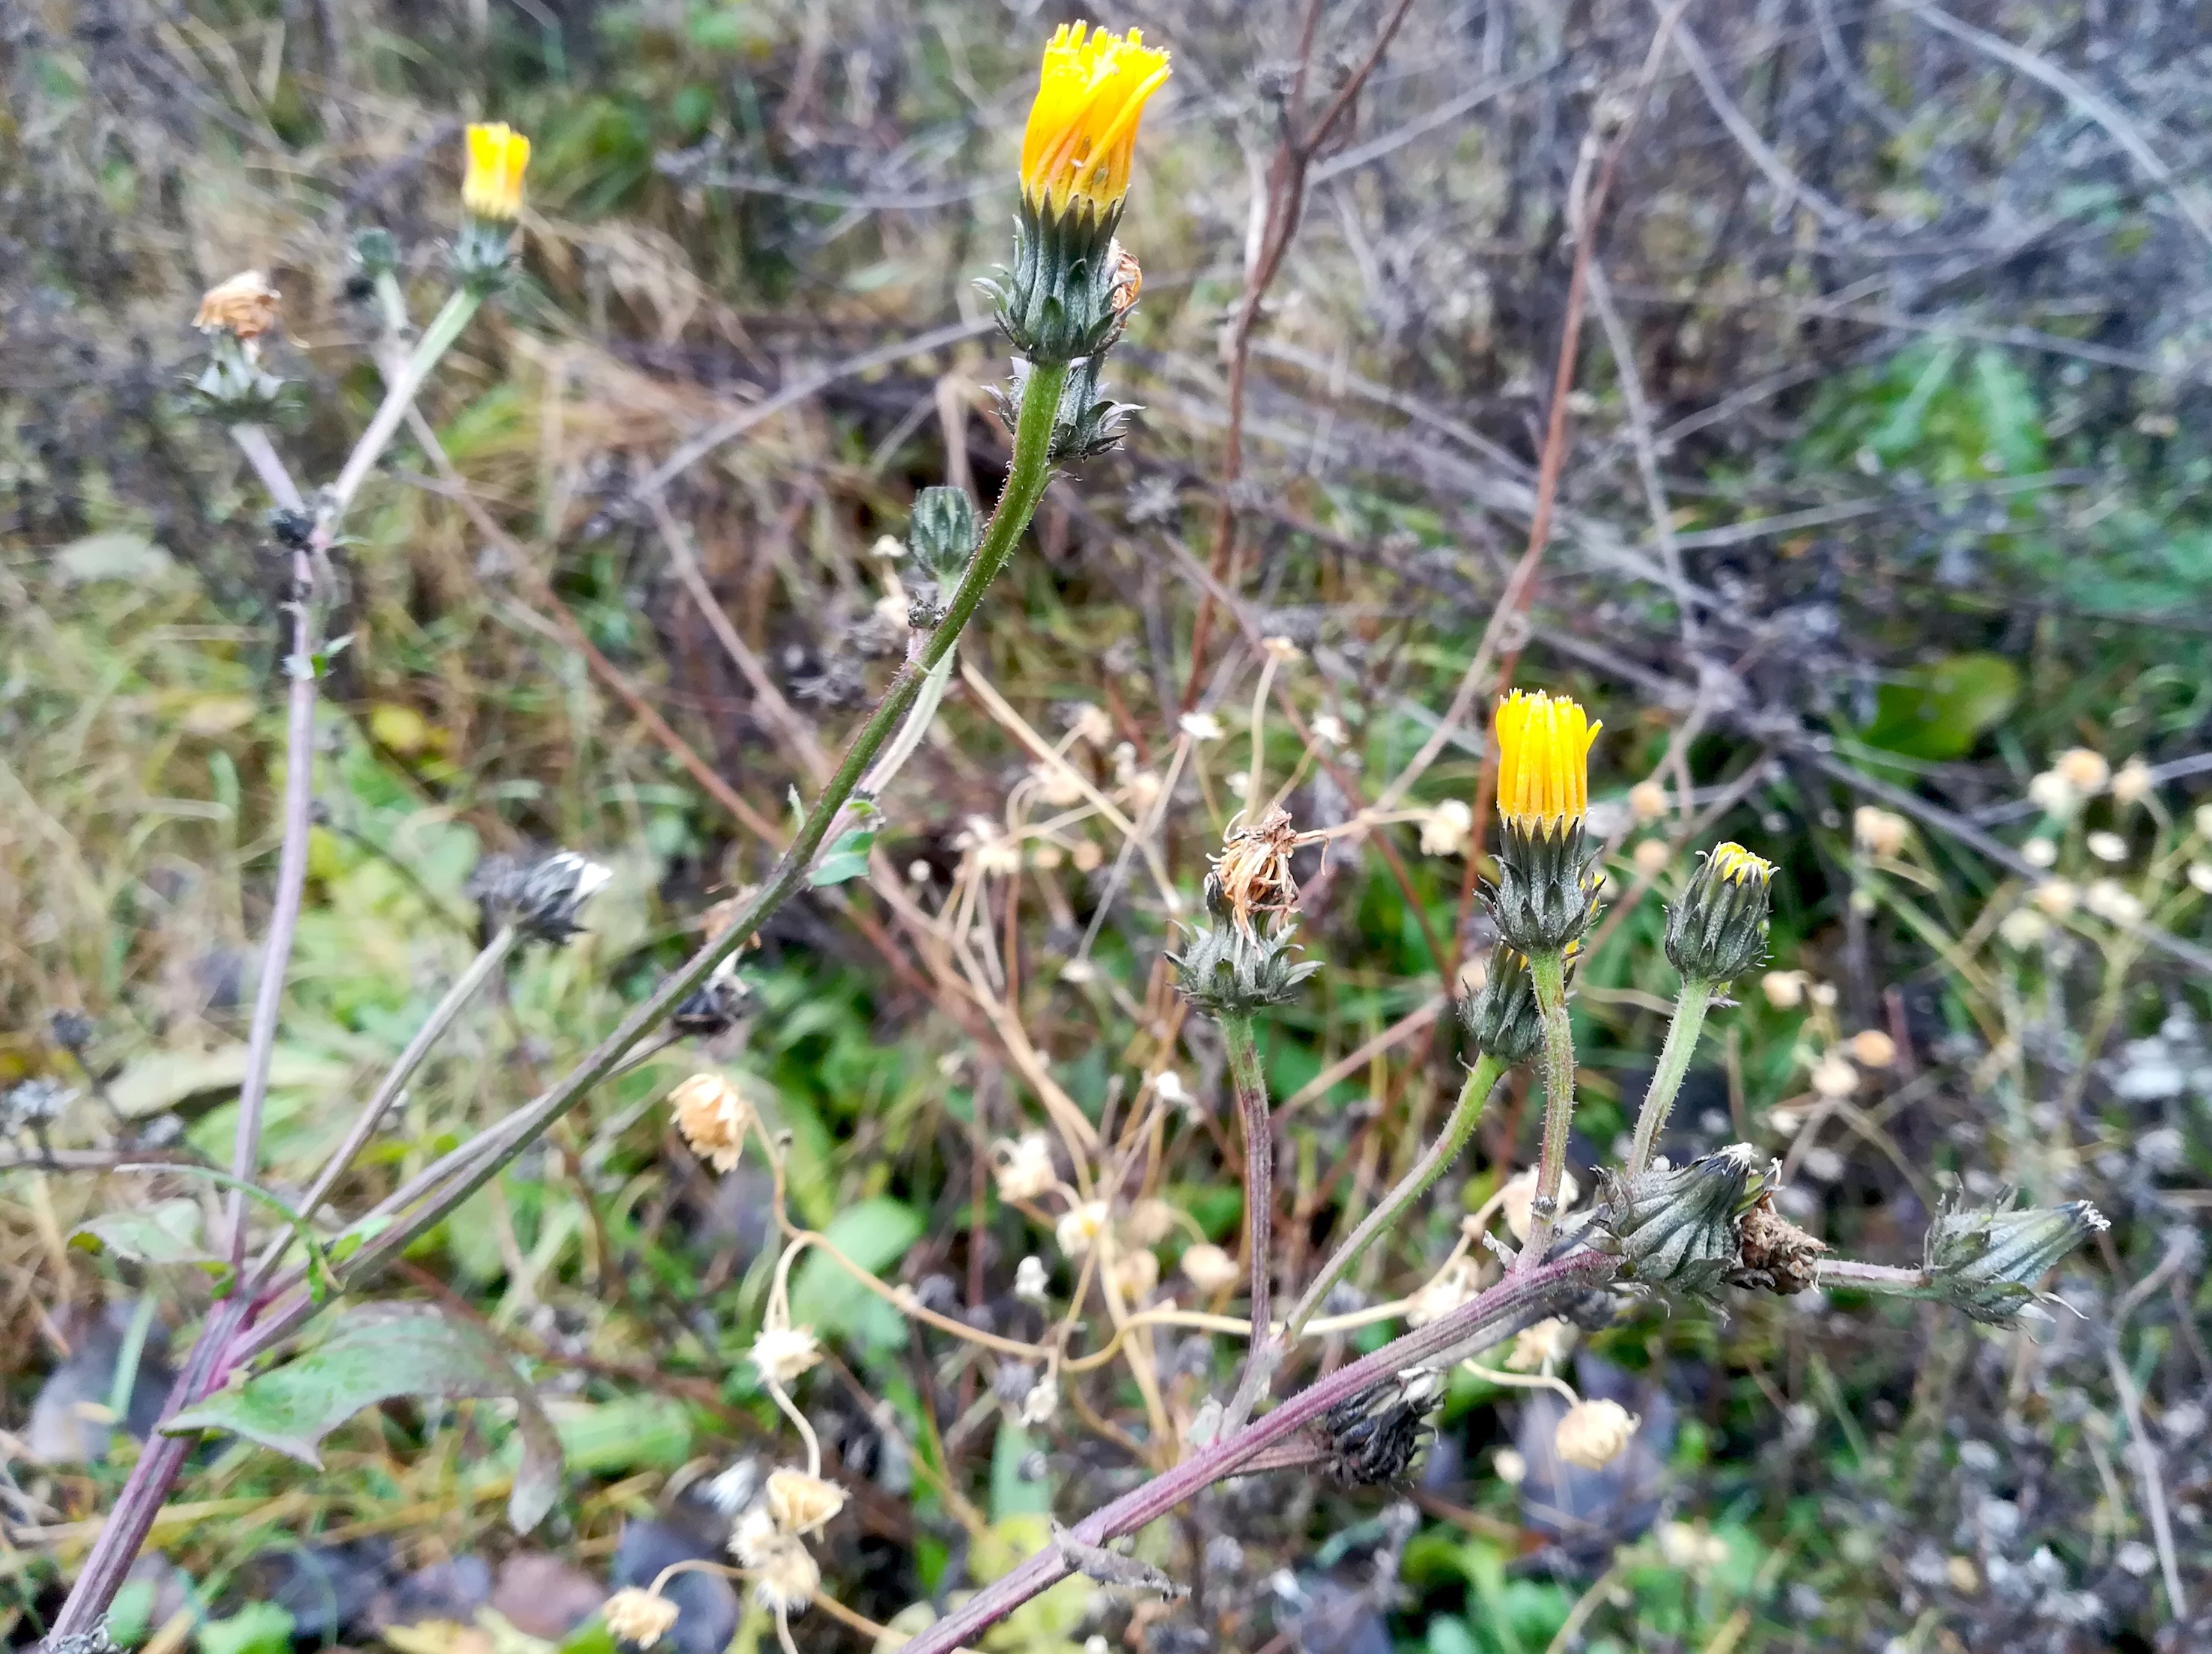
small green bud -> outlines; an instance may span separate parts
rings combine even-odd
[[[1759,1154],[1748,1145],[1735,1144],[1678,1168],[1659,1162],[1632,1180],[1610,1172],[1603,1174],[1604,1207],[1599,1219],[1602,1237],[1595,1244],[1622,1258],[1622,1279],[1698,1297],[1712,1297],[1740,1265],[1741,1224],[1746,1211],[1773,1185],[1775,1171],[1761,1169]]]
[[[979,529],[974,502],[964,489],[935,485],[921,490],[916,496],[910,517],[908,543],[920,569],[938,581],[953,583],[964,573],[978,544]]]
[[[1761,963],[1765,952],[1770,884],[1775,866],[1731,842],[1704,857],[1680,900],[1669,909],[1664,943],[1668,958],[1686,981],[1728,982]]]
[[[1589,847],[1579,817],[1551,824],[1526,824],[1510,818],[1504,820],[1500,834],[1497,879],[1486,884],[1485,893],[1504,940],[1524,954],[1561,950],[1583,936],[1597,912],[1603,875],[1594,868],[1598,852]]]
[[[2108,1221],[2087,1201],[2075,1201],[2049,1208],[2009,1208],[2009,1197],[1995,1207],[1966,1211],[1952,1201],[1939,1212],[1927,1231],[1923,1257],[1930,1296],[1948,1302],[1984,1323],[2005,1327],[2041,1304],[2045,1297],[2036,1283],[2089,1236],[2109,1228]]]
[[[397,274],[399,256],[396,240],[390,232],[379,225],[356,230],[349,244],[349,257],[354,277],[370,286],[386,276]]]
[[[1474,1043],[1482,1053],[1509,1067],[1529,1061],[1540,1047],[1544,1032],[1527,957],[1502,941],[1492,947],[1483,987],[1460,1002],[1461,1015]]]

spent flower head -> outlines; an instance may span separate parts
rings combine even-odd
[[[767,1481],[763,1502],[772,1519],[787,1533],[801,1536],[818,1531],[842,1511],[847,1500],[844,1491],[835,1484],[798,1469],[782,1468],[772,1472]]]
[[[749,1358],[764,1378],[786,1387],[822,1359],[819,1339],[810,1327],[763,1326],[749,1351]]]
[[[468,891],[477,899],[485,935],[511,924],[528,938],[559,945],[582,930],[577,915],[583,904],[611,880],[611,870],[565,848],[532,860],[497,855],[483,858],[470,879]]]
[[[250,358],[257,341],[276,326],[279,319],[281,295],[260,270],[246,270],[205,291],[193,324],[203,333],[227,333],[246,346]]]
[[[738,1166],[753,1116],[751,1109],[735,1085],[722,1075],[703,1072],[691,1075],[672,1091],[668,1098],[677,1128],[692,1150],[720,1172],[726,1173]]]

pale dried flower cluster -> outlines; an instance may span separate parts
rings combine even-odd
[[[1443,856],[1463,854],[1471,840],[1474,816],[1471,806],[1462,800],[1450,799],[1434,805],[1420,818],[1420,849],[1424,854]]]
[[[1028,1202],[1038,1200],[1058,1184],[1050,1142],[1043,1133],[1028,1133],[1016,1140],[999,1139],[992,1146],[992,1171],[1000,1198],[1009,1202]]]
[[[1853,814],[1854,842],[1871,854],[1886,859],[1894,859],[1902,850],[1909,837],[1910,825],[1903,816],[1871,806],[1861,806]]]
[[[1235,1284],[1243,1274],[1235,1259],[1223,1247],[1202,1241],[1184,1250],[1179,1264],[1183,1274],[1200,1292],[1209,1295]]]
[[[602,1616],[608,1633],[616,1641],[641,1649],[651,1647],[672,1630],[680,1615],[678,1603],[654,1592],[634,1587],[616,1591],[603,1605]]]
[[[729,1172],[739,1164],[747,1133],[752,1122],[752,1110],[734,1085],[722,1075],[703,1072],[696,1073],[678,1085],[668,1096],[677,1128],[692,1150],[720,1172]]]
[[[249,348],[276,326],[279,319],[281,295],[259,270],[246,270],[205,291],[193,324],[203,333],[228,332]]]
[[[1641,1423],[1616,1402],[1602,1399],[1580,1402],[1565,1412],[1555,1428],[1553,1447],[1559,1458],[1579,1468],[1594,1470],[1604,1469],[1622,1453]]]
[[[1531,1228],[1538,1169],[1532,1167],[1516,1174],[1502,1189],[1500,1199],[1501,1209],[1509,1230],[1516,1241],[1526,1241]],[[1582,1191],[1571,1171],[1563,1174],[1559,1193],[1559,1209],[1562,1213],[1573,1207]]]
[[[763,1326],[749,1351],[749,1358],[765,1378],[781,1386],[787,1386],[820,1361],[822,1353],[819,1340],[810,1327]]]

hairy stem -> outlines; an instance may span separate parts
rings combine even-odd
[[[1253,1333],[1237,1389],[1220,1428],[1224,1436],[1236,1433],[1249,1416],[1281,1355],[1283,1345],[1271,1333],[1273,1180],[1274,1146],[1270,1104],[1256,1047],[1254,1019],[1249,1014],[1229,1014],[1220,1019],[1231,1082],[1243,1128],[1245,1148],[1245,1213],[1249,1264],[1249,1319]]]
[[[301,1224],[310,1221],[422,1063],[459,1014],[491,978],[516,944],[519,933],[512,925],[501,927],[434,1006],[355,1120],[344,1140],[330,1157],[300,1204],[297,1215]],[[278,1236],[260,1259],[245,1288],[252,1291],[274,1268],[285,1250],[285,1237]]]
[[[1575,1296],[1611,1278],[1617,1264],[1599,1253],[1578,1252],[1553,1262],[1519,1269],[1468,1304],[1307,1387],[1231,1438],[1224,1434],[1171,1469],[1086,1517],[1070,1530],[1078,1543],[1095,1547],[1142,1528],[1318,1420],[1334,1406],[1401,1371],[1483,1337],[1547,1317]],[[949,1654],[1066,1575],[1073,1567],[1063,1548],[1047,1546],[904,1645],[904,1654]]]
[[[908,660],[860,732],[773,873],[740,915],[674,973],[583,1061],[531,1104],[453,1150],[369,1215],[405,1215],[365,1243],[339,1271],[341,1284],[350,1287],[372,1274],[487,1182],[613,1069],[776,909],[797,892],[844,804],[914,703],[927,677],[952,647],[995,576],[1009,560],[1050,477],[1050,440],[1066,369],[1064,364],[1038,363],[1026,383],[1006,485],[978,550],[936,629]],[[314,1309],[295,1274],[283,1298],[255,1329],[242,1351],[242,1359],[260,1353],[295,1330]]]
[[[1718,985],[1710,981],[1686,977],[1663,1043],[1657,1066],[1641,1106],[1626,1173],[1632,1179],[1648,1168],[1659,1134],[1664,1126],[1694,1055],[1697,1041]]]
[[[277,1022],[304,890],[313,803],[313,731],[317,678],[318,623],[313,595],[314,558],[305,547],[295,550],[292,560],[292,650],[283,664],[289,678],[285,785],[282,806],[283,836],[275,891],[260,964],[234,1141],[231,1176],[242,1184],[251,1181],[258,1169],[261,1130]],[[243,1269],[247,1249],[246,1201],[243,1189],[233,1189],[227,1205],[228,1248],[234,1268]]]
[[[1847,1259],[1822,1257],[1815,1262],[1815,1285],[1823,1289],[1839,1289],[1908,1296],[1922,1296],[1929,1286],[1929,1278],[1925,1269],[1883,1265]]]
[[[1486,1053],[1479,1055],[1441,1132],[1421,1158],[1373,1210],[1316,1274],[1287,1317],[1282,1341],[1293,1346],[1308,1322],[1316,1314],[1331,1290],[1374,1241],[1424,1195],[1461,1153],[1480,1118],[1486,1099],[1507,1067]]]
[[[1525,1268],[1541,1260],[1548,1249],[1555,1224],[1574,1102],[1575,1056],[1565,983],[1565,956],[1560,950],[1530,953],[1528,962],[1534,990],[1543,1025],[1543,1073],[1546,1092],[1543,1132],[1529,1231],[1518,1268]]]

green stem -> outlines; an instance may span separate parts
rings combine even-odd
[[[1911,1297],[1926,1296],[1930,1282],[1926,1269],[1887,1266],[1848,1259],[1823,1257],[1815,1262],[1815,1284],[1822,1289],[1838,1289]]]
[[[1231,1013],[1220,1019],[1231,1078],[1243,1125],[1245,1151],[1245,1214],[1250,1275],[1249,1317],[1252,1331],[1245,1363],[1221,1429],[1224,1437],[1243,1426],[1281,1356],[1282,1346],[1271,1333],[1273,1179],[1274,1149],[1270,1105],[1256,1046],[1254,1020],[1250,1015]]]
[[[1050,477],[1050,447],[1066,365],[1037,362],[1029,376],[1014,435],[1014,452],[1007,481],[981,543],[939,623],[907,662],[851,745],[769,878],[737,920],[676,971],[581,1063],[532,1104],[451,1152],[368,1215],[382,1218],[415,1208],[366,1242],[340,1270],[341,1281],[349,1287],[395,1256],[486,1183],[603,1078],[799,889],[840,810],[914,703],[927,675],[949,652],[1019,542]],[[240,1359],[268,1348],[292,1331],[312,1310],[302,1294],[294,1292],[258,1323]]]
[[[1529,953],[1531,979],[1543,1025],[1542,1071],[1546,1092],[1543,1134],[1528,1235],[1517,1267],[1524,1268],[1542,1262],[1549,1246],[1555,1224],[1574,1102],[1575,1056],[1565,983],[1565,956],[1559,949]]]
[[[482,296],[465,285],[455,289],[427,327],[414,350],[387,383],[386,394],[331,488],[326,509],[332,523],[341,515],[392,437],[432,368],[458,337],[482,303]]]
[[[1286,1345],[1294,1345],[1308,1321],[1316,1314],[1332,1288],[1360,1257],[1369,1246],[1431,1186],[1464,1148],[1480,1118],[1486,1099],[1508,1066],[1485,1052],[1478,1057],[1441,1132],[1423,1157],[1373,1210],[1316,1274],[1287,1317],[1282,1341]]]
[[[1626,1172],[1632,1179],[1648,1168],[1659,1134],[1664,1126],[1694,1055],[1696,1044],[1718,984],[1703,979],[1686,978],[1663,1043],[1657,1066],[1640,1109]]]

